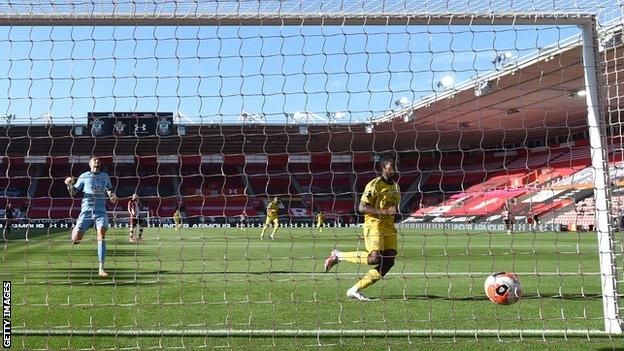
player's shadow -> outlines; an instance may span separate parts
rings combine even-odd
[[[419,295],[412,295],[408,294],[406,295],[384,295],[380,297],[386,300],[435,300],[458,301],[469,301],[488,300],[487,296],[479,297],[481,296],[461,297],[455,297],[436,295],[427,294]]]
[[[268,271],[209,271],[201,272],[203,271],[188,272],[184,272],[184,274],[217,275],[265,275],[269,276],[273,274],[293,274],[310,273],[308,272],[299,272],[283,270],[272,270]]]
[[[7,236],[6,238],[9,243],[26,243],[26,237],[30,240],[34,242],[40,242],[46,239],[57,241],[60,236],[65,236],[69,242],[69,230],[62,231],[55,229],[29,229],[27,230],[23,229],[13,228]],[[0,242],[3,240],[2,236],[0,236]],[[0,233],[3,231],[0,229]]]
[[[288,271],[281,271],[277,270],[269,271],[258,271],[254,272],[240,271],[192,271],[183,270],[185,271],[175,270],[167,270],[163,269],[159,270],[142,270],[139,266],[139,268],[132,270],[133,274],[141,276],[168,276],[203,275],[212,276],[235,275],[254,275],[269,276],[272,274],[288,274],[294,272]],[[130,269],[126,269],[123,271],[131,271]]]
[[[97,268],[55,268],[46,270],[46,278],[53,280],[48,282],[51,285],[148,285],[163,284],[157,278],[157,271],[143,272],[139,270],[131,268],[115,268],[113,264],[108,266],[106,271],[111,275],[107,278],[103,278],[99,277]]]
[[[129,249],[116,247],[111,249],[110,245],[107,250],[107,260],[114,259],[114,257],[129,257],[154,256],[146,252],[136,249]],[[69,252],[68,257],[96,257],[95,251],[97,247],[93,246],[93,250],[74,250]]]
[[[475,301],[488,300],[487,296],[468,296],[460,297],[436,295],[427,294],[419,295],[411,295],[384,295],[383,298],[389,300],[434,300],[457,301]],[[533,300],[542,299],[565,300],[578,300],[597,299],[602,298],[602,294],[554,294],[550,295],[546,294],[528,294],[522,296],[522,299]]]
[[[176,277],[194,275],[199,276],[198,281],[214,280],[216,278],[201,278],[203,276],[244,275],[254,275],[269,276],[272,274],[286,274],[291,272],[285,271],[276,271],[248,272],[240,271],[234,272],[212,271],[201,271],[159,270],[141,269],[140,267],[130,268],[116,268],[114,263],[109,263],[106,268],[109,273],[116,280],[118,285],[126,284],[131,285],[142,285],[165,284],[171,283],[172,279],[177,280]],[[55,268],[41,269],[36,272],[32,270],[24,270],[24,274],[29,274],[29,279],[38,278],[46,279],[51,285],[86,284],[97,280],[97,267],[69,267],[67,268]]]
[[[153,257],[153,255],[143,251],[133,250],[121,250],[117,249],[115,250],[109,250],[107,253],[107,259],[111,259],[115,257],[135,257],[148,256]]]
[[[65,268],[25,269],[12,270],[11,274],[20,274],[27,275],[29,280],[33,281],[41,280],[43,284],[56,285],[71,285],[78,284],[78,285],[96,282],[102,282],[102,278],[98,277],[98,271],[97,267],[69,267]],[[117,268],[113,265],[107,265],[107,271],[111,274],[110,279],[117,280],[116,284],[131,284],[138,285],[153,284],[157,283],[159,271],[142,271],[137,268]]]

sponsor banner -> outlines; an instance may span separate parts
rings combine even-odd
[[[506,231],[505,224],[499,224],[477,223],[476,224],[468,223],[438,223],[434,222],[426,223],[408,222],[410,223],[401,223],[397,224],[397,228],[410,229],[431,229],[444,230],[467,231],[473,231],[471,230],[492,232],[497,231],[501,232]],[[558,224],[541,224],[534,230],[537,232],[558,231],[562,231],[562,226]],[[521,223],[513,224],[514,231],[532,231],[531,224]]]

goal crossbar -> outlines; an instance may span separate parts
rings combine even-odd
[[[340,13],[330,16],[321,16],[315,13],[241,13],[229,15],[168,13],[55,13],[20,15],[0,12],[0,26],[106,26],[110,25],[121,26],[154,26],[161,25],[194,26],[200,25],[221,26],[322,25],[537,25],[581,25],[595,21],[595,14],[587,13],[538,13],[490,14],[444,13],[436,14],[412,13],[382,13],[378,14],[360,13]]]

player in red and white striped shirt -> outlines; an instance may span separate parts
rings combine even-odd
[[[142,240],[143,228],[140,224],[139,215],[139,202],[138,195],[135,193],[128,202],[128,208],[130,225],[129,234],[129,242],[141,242]],[[135,236],[137,226],[139,229],[139,233],[138,240]]]

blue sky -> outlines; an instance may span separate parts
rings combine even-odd
[[[85,123],[87,112],[128,111],[179,112],[198,122],[216,122],[235,123],[241,111],[266,114],[269,122],[284,123],[284,114],[305,111],[323,115],[327,112],[347,112],[347,122],[364,121],[394,107],[394,102],[403,96],[415,101],[438,90],[436,84],[443,76],[452,75],[457,83],[496,68],[491,62],[496,53],[508,51],[517,56],[523,56],[579,33],[576,27],[493,26],[326,26],[171,27],[0,27],[0,92],[9,99],[0,99],[0,114],[16,114],[18,123],[43,123],[33,119],[49,111],[56,123]]]

